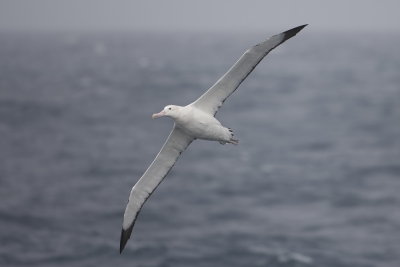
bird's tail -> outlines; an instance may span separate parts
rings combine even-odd
[[[239,140],[234,138],[234,134],[232,129],[230,128],[228,128],[231,135],[230,138],[231,139],[227,142],[231,144],[237,145],[239,144]]]

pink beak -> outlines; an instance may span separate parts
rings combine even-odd
[[[152,117],[153,119],[158,118],[164,116],[165,116],[165,111],[161,111],[161,112],[153,114]]]

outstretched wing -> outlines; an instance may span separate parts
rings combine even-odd
[[[193,138],[185,133],[175,125],[173,129],[161,150],[144,174],[134,186],[131,191],[128,203],[124,215],[123,223],[120,242],[120,253],[121,253],[130,237],[136,219],[141,209],[145,202],[161,182],[171,169],[180,155],[188,146],[193,140]]]
[[[262,59],[273,49],[295,35],[307,25],[306,24],[273,36],[265,41],[258,44],[246,51],[240,58],[216,83],[194,102],[190,104],[210,114],[215,115],[219,108],[223,103],[239,86],[253,70]]]

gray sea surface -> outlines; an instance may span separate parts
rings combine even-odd
[[[173,169],[142,209],[124,254],[119,255],[119,240],[123,214],[130,190],[158,152],[172,127],[170,119],[151,120],[151,115],[169,104],[185,105],[196,99],[224,73],[247,48],[267,37],[270,33],[229,35],[207,34],[164,34],[116,33],[79,34],[69,33],[0,33],[0,266],[97,266],[311,266],[352,267],[365,266],[400,267],[400,34],[323,34],[307,32],[307,28],[271,53],[225,103],[217,116],[225,126],[233,128],[241,144],[223,146],[216,142],[195,141],[182,156]]]

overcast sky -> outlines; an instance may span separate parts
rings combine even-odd
[[[310,30],[361,31],[388,32],[400,32],[400,0],[337,0],[333,1],[313,0],[294,1],[282,0],[276,1],[254,0],[141,0],[0,0],[0,30],[21,30],[26,31],[37,30],[66,31],[75,30],[92,31],[111,30],[124,31],[128,30],[145,31],[222,31],[226,32],[245,31],[270,31],[279,30],[298,25],[309,23]]]

